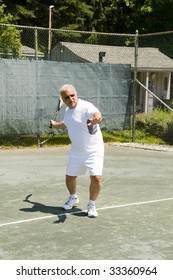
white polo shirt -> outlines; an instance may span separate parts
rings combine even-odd
[[[67,128],[69,137],[71,141],[71,153],[74,155],[84,155],[90,153],[98,154],[102,156],[104,152],[103,138],[101,133],[100,126],[97,124],[92,127],[88,127],[87,122],[87,121],[93,117],[93,113],[100,111],[91,103],[90,102],[79,99],[76,107],[72,109],[68,108],[67,107],[65,113],[64,118],[64,122]]]

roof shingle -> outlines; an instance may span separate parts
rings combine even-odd
[[[132,67],[134,67],[135,55],[135,48],[133,47],[110,46],[102,45],[86,44],[76,43],[64,42],[59,43],[70,51],[86,62],[90,62],[95,63],[99,62],[99,52],[107,52],[103,60],[104,63],[119,64],[131,64]],[[173,70],[173,60],[161,52],[156,48],[147,47],[143,48],[139,47],[138,50],[138,69],[143,70],[149,69],[162,70]]]

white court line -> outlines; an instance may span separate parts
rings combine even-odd
[[[146,201],[131,203],[127,204],[123,204],[114,206],[108,206],[100,208],[97,208],[98,212],[100,210],[104,210],[118,208],[133,206],[137,205],[141,205],[155,203],[167,201],[169,201],[173,200],[173,196],[172,198],[168,198],[155,200]],[[19,224],[26,223],[38,220],[48,219],[57,216],[55,215],[48,215],[50,216],[45,216],[36,218],[28,219],[17,221],[11,222],[0,224],[0,227],[6,226]],[[64,216],[77,214],[79,213],[83,213],[88,212],[85,210],[81,210],[79,211],[69,212],[69,213],[67,212],[59,214],[59,215],[57,214],[58,217]]]

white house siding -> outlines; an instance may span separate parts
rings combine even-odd
[[[170,98],[170,90],[171,76],[171,72],[166,72],[156,71],[154,72],[142,72],[138,73],[138,77],[139,81],[156,95],[162,100],[169,100]],[[153,110],[153,108],[160,104],[159,100],[149,93],[143,88],[139,86],[137,88],[137,110],[138,112],[143,111],[147,113]],[[165,77],[167,82],[167,87],[165,84]],[[155,78],[154,76],[153,74],[155,74]]]

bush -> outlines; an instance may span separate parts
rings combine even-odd
[[[154,136],[158,137],[162,139],[168,144],[173,144],[173,113],[168,111],[159,109],[155,109],[151,112],[147,114],[145,113],[140,113],[136,115],[136,129],[143,130],[147,133]]]

